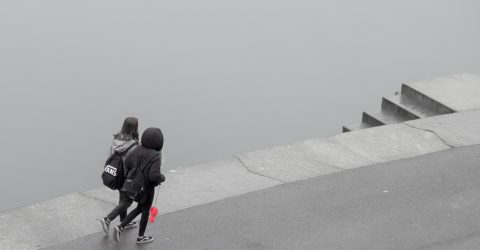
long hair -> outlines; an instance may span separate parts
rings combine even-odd
[[[138,119],[134,117],[126,117],[124,121],[121,131],[116,136],[116,137],[120,137],[125,140],[129,140],[133,139],[138,141],[139,139],[138,126]]]

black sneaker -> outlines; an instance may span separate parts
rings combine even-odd
[[[131,222],[129,223],[123,227],[123,229],[127,229],[136,227],[137,225],[137,223],[135,222]]]
[[[139,244],[143,244],[152,242],[154,240],[152,236],[139,236],[141,237],[137,237],[136,243]]]
[[[114,228],[113,237],[116,242],[118,242],[119,241],[121,233],[122,233],[123,230],[124,229],[119,226],[117,226]]]
[[[109,231],[110,222],[108,218],[106,217],[102,218],[100,221],[102,226],[103,232],[104,230],[105,235],[108,235]]]

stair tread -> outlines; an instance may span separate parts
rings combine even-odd
[[[372,127],[367,124],[363,123],[356,123],[358,124],[353,124],[345,126],[344,127],[351,131],[352,131],[363,129]]]
[[[408,120],[398,115],[385,111],[381,111],[379,112],[364,112],[368,115],[386,125],[387,124],[394,124],[403,122]]]
[[[406,96],[402,95],[398,95],[388,98],[391,102],[393,102],[398,105],[410,111],[416,115],[422,118],[438,115],[438,113],[434,111],[427,107],[420,104],[416,101]]]

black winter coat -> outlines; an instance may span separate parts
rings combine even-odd
[[[162,131],[158,128],[147,128],[142,135],[141,142],[141,146],[136,147],[125,160],[125,165],[128,171],[140,167],[147,159],[151,154],[159,152],[159,154],[149,161],[142,173],[144,176],[145,183],[146,193],[138,202],[143,204],[147,199],[148,194],[154,194],[154,187],[157,186],[165,180],[165,178],[161,173],[161,151],[163,147],[164,140]],[[148,198],[153,200],[153,196]]]
[[[165,177],[161,173],[161,159],[160,155],[161,153],[156,150],[147,148],[141,145],[135,148],[129,155],[126,159],[125,164],[127,171],[131,171],[133,169],[140,167],[145,160],[153,153],[159,153],[154,158],[149,161],[144,170],[143,173],[146,183],[146,187],[147,189],[156,187],[164,181],[165,181]]]

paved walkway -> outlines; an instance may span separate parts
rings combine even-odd
[[[168,214],[162,215],[157,223],[149,226],[147,233],[152,234],[157,240],[141,249],[409,249],[478,249],[480,242],[480,146],[456,148],[413,158],[344,171],[311,179],[278,186]],[[137,231],[133,230],[124,234],[119,245],[115,244],[111,237],[105,238],[100,232],[50,249],[138,249],[134,242]]]

